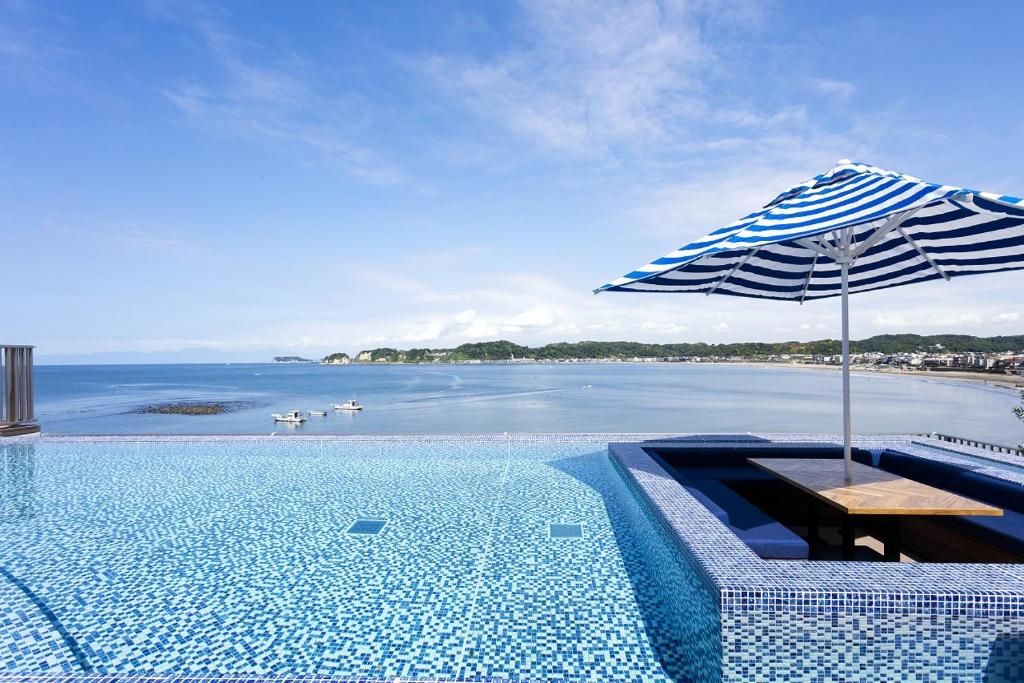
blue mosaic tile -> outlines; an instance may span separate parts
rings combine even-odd
[[[1020,565],[905,565],[761,560],[641,450],[659,443],[754,447],[839,443],[837,434],[674,435],[638,434],[359,435],[332,437],[16,437],[3,443],[33,447],[28,456],[0,448],[0,564],[30,590],[0,580],[0,680],[240,680],[713,681],[850,680],[1024,680],[1024,568]],[[876,453],[886,448],[967,467],[978,473],[1024,484],[1010,457],[912,435],[858,436],[857,445]],[[357,517],[398,522],[370,543],[340,540]],[[553,543],[539,528],[580,519],[587,533],[569,543]],[[73,638],[95,675],[87,675],[53,619]]]
[[[0,680],[125,680],[140,676],[163,680],[487,680],[636,681],[709,680],[720,667],[718,607],[646,504],[626,487],[607,454],[606,444],[570,435],[549,439],[498,435],[479,440],[430,437],[383,439],[201,438],[41,439],[0,444],[0,565],[26,589],[0,576]],[[546,533],[550,521],[580,523],[586,533],[570,542],[551,542]],[[377,536],[348,535],[355,519],[388,521]]]

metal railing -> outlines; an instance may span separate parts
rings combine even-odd
[[[21,345],[0,345],[0,400],[0,430],[9,430],[35,426],[33,374],[33,346]]]
[[[937,433],[933,433],[928,435],[938,440],[955,444],[969,446],[1000,453],[1012,455],[1018,455],[1022,453],[1018,447],[989,443],[961,437]]]

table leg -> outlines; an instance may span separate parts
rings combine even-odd
[[[842,557],[844,561],[850,561],[855,559],[855,521],[852,515],[844,514],[842,518]]]
[[[807,539],[811,556],[814,557],[816,546],[818,545],[820,536],[818,507],[814,497],[808,496],[808,526]]]
[[[884,557],[885,561],[894,562],[899,562],[901,554],[901,520],[899,516],[892,515],[886,517],[884,522],[885,528],[885,537],[884,541],[885,545]]]

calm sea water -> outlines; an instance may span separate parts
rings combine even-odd
[[[835,372],[782,368],[679,364],[467,365],[419,366],[323,366],[316,364],[38,366],[36,372],[38,415],[45,432],[87,434],[148,433],[178,434],[361,433],[546,432],[570,431],[711,432],[783,431],[836,432],[840,429],[840,375]],[[854,431],[865,433],[937,431],[998,442],[1015,443],[1024,439],[1024,425],[1011,415],[1016,393],[978,383],[881,375],[854,375]],[[157,403],[195,400],[244,402],[242,409],[224,415],[196,416],[138,414],[136,408]],[[353,397],[366,406],[362,413],[333,412],[295,427],[271,421],[270,413],[324,408]]]

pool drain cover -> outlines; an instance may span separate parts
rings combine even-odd
[[[351,534],[366,535],[376,535],[384,528],[387,522],[385,520],[363,519],[358,519],[352,524],[347,533]]]
[[[583,538],[582,524],[571,523],[551,523],[549,526],[549,537],[553,539],[560,539]]]

